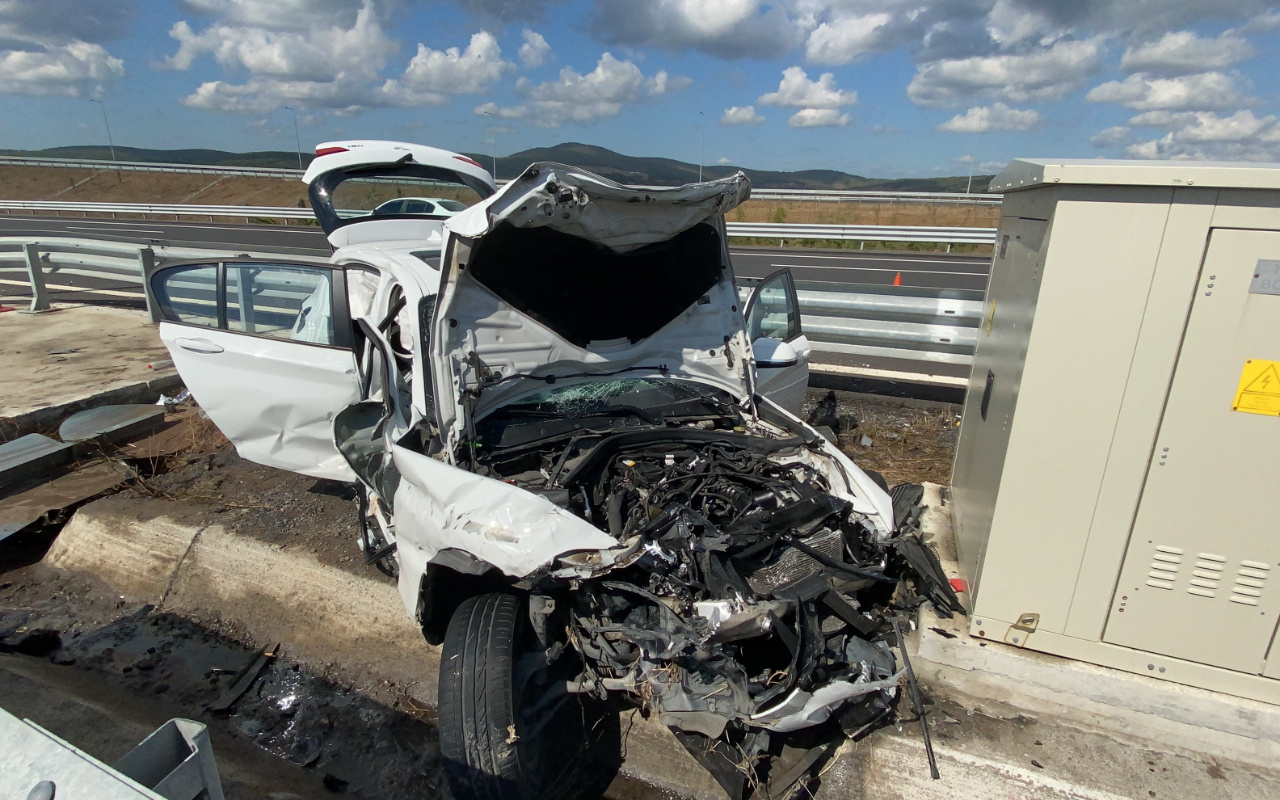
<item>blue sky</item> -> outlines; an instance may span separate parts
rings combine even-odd
[[[578,140],[630,154],[772,169],[835,169],[871,176],[966,174],[971,157],[980,173],[1019,156],[1280,161],[1279,74],[1280,9],[1258,0],[810,0],[0,0],[0,147],[29,149],[105,142],[102,100],[117,144],[159,148],[294,149],[294,108],[304,151],[329,138],[382,138],[415,141],[458,150],[507,153]]]

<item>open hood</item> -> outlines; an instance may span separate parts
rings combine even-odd
[[[484,200],[497,191],[492,176],[479,164],[466,156],[442,149],[409,143],[373,140],[352,140],[321,143],[302,180],[308,184],[312,209],[334,248],[363,243],[407,241],[425,243],[432,239],[437,248],[442,238],[441,224],[452,212],[444,213],[432,218],[416,213],[401,213],[387,205],[406,196],[428,194],[433,197],[461,191],[467,201]]]
[[[745,403],[753,394],[754,366],[727,249],[723,215],[749,197],[750,182],[742,173],[721,180],[668,189],[631,189],[580,169],[553,163],[536,163],[491,198],[447,220],[443,278],[430,344],[438,420],[447,445],[455,445],[466,426],[490,411],[555,382],[580,382],[624,374],[628,377],[665,376],[695,380],[721,388]]]

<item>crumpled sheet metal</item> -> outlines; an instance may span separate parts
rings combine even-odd
[[[111,461],[95,463],[0,501],[0,541],[37,521],[47,513],[71,506],[130,480],[134,474],[127,466]]]
[[[515,578],[525,577],[563,554],[579,551],[603,551],[618,544],[611,536],[541,497],[506,483],[473,474],[396,445],[392,452],[402,479],[395,497],[398,550],[416,549],[424,553],[427,561],[443,548],[459,548]]]
[[[846,681],[832,682],[810,693],[796,689],[780,706],[753,715],[752,720],[774,732],[784,733],[798,730],[825,722],[829,718],[832,711],[849,699],[863,696],[881,690],[896,690],[899,681],[907,672],[902,669],[892,676],[883,680],[860,682]]]
[[[577,168],[550,162],[541,162],[529,166],[523,174],[492,197],[445,221],[445,227],[454,234],[469,237],[481,236],[503,221],[518,227],[551,227],[567,234],[595,241],[621,251],[668,239],[704,221],[727,213],[750,197],[750,180],[741,172],[719,180],[663,189],[638,189],[626,187]]]

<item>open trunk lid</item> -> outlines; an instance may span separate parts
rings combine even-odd
[[[334,247],[375,242],[413,241],[439,248],[445,216],[433,219],[411,214],[378,215],[374,209],[380,204],[403,196],[429,192],[433,196],[459,190],[466,196],[456,198],[465,202],[486,199],[496,191],[494,180],[482,166],[467,156],[434,147],[401,142],[370,140],[349,140],[321,143],[302,180],[308,184],[311,204],[318,220]]]

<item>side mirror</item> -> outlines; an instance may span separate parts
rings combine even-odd
[[[797,352],[791,344],[775,339],[761,337],[754,341],[752,346],[757,369],[778,368],[783,368],[797,365],[799,360]]]

